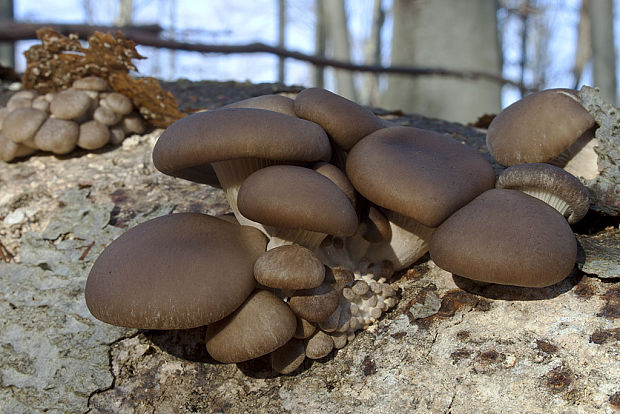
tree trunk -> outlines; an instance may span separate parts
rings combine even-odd
[[[132,21],[133,11],[133,0],[119,0],[119,10],[117,18],[115,20],[115,26],[126,26],[131,25]]]
[[[350,53],[349,36],[345,6],[345,0],[329,0],[322,2],[324,9],[327,25],[327,35],[328,43],[331,47],[333,59],[346,61],[350,61]],[[354,86],[353,75],[352,71],[335,70],[337,90],[338,94],[352,100],[356,100],[356,95]]]
[[[369,36],[365,43],[365,63],[371,65],[377,65],[381,64],[381,30],[383,26],[385,18],[385,13],[382,6],[382,0],[374,0],[371,27],[371,31]],[[379,106],[379,75],[372,73],[363,74],[363,87],[360,93],[360,102],[365,105],[375,106]]]
[[[408,65],[426,67],[439,67],[456,70],[479,70],[501,74],[501,60],[497,31],[496,0],[472,0],[464,1],[442,0],[394,0],[393,8],[394,22],[392,45],[392,65]],[[388,78],[388,89],[382,99],[382,106],[460,122],[472,122],[485,113],[497,113],[501,106],[501,85],[492,82],[428,77],[408,77],[391,74]]]
[[[15,54],[14,45],[12,42],[0,42],[0,66],[3,66],[13,68],[15,63],[14,54]],[[12,22],[14,17],[13,0],[0,0],[0,24],[8,22]]]
[[[325,8],[323,4],[326,0],[316,0],[315,5],[316,24],[315,27],[315,55],[321,57],[326,57],[326,21]],[[323,66],[313,65],[313,85],[320,88],[324,88],[324,81],[325,67]]]
[[[286,19],[286,0],[278,0],[278,47],[285,48]],[[281,57],[278,60],[278,83],[285,83],[285,58]]]
[[[614,43],[613,20],[613,2],[610,0],[597,0],[588,2],[588,9],[591,21],[591,34],[594,83],[599,88],[604,99],[612,103],[616,102],[615,48]]]

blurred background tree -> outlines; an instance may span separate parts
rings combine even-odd
[[[620,0],[408,0],[252,0],[213,0],[206,2],[183,0],[47,0],[45,9],[36,0],[0,0],[0,21],[9,22],[13,17],[19,22],[63,22],[116,26],[158,24],[163,28],[160,38],[189,43],[232,45],[256,42],[334,60],[377,67],[394,65],[453,70],[458,72],[481,71],[524,85],[530,90],[558,87],[576,88],[585,83],[598,86],[610,101],[616,101],[618,77],[614,11]],[[268,54],[206,54],[140,46],[139,51],[150,59],[138,64],[140,73],[168,80],[180,78],[272,82],[324,87],[364,104],[402,110],[445,119],[472,123],[480,114],[496,112],[527,92],[505,82],[442,76],[412,76],[341,70]],[[21,52],[33,43],[19,42],[12,53],[13,43],[0,44],[0,58],[5,65],[13,65],[8,59],[14,57],[16,70],[24,71]]]

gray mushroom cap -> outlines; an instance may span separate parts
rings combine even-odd
[[[323,282],[325,275],[325,269],[323,264],[314,255],[309,249],[298,245],[282,245],[268,251],[259,257],[254,265],[254,274],[257,281],[264,286],[286,290],[309,289],[319,286]]]
[[[492,189],[482,194],[448,218],[434,233],[430,242],[430,254],[433,261],[442,269],[473,280],[508,285],[531,287],[543,287],[557,283],[569,275],[575,264],[577,249],[575,237],[566,220],[554,209],[542,201],[516,190],[502,189]]]
[[[284,345],[292,338],[296,328],[296,318],[287,305],[272,293],[264,290],[258,290],[251,295],[235,312],[222,320],[210,325],[207,330],[206,339],[206,349],[215,360],[226,363],[238,363],[262,356],[274,351]]]
[[[569,223],[573,224],[579,221],[587,214],[590,203],[588,190],[578,179],[561,168],[542,163],[530,163],[512,166],[503,171],[498,178],[495,188],[515,189],[540,199],[553,207],[566,217]]]
[[[77,123],[72,121],[53,118],[48,118],[43,124],[39,130],[35,135],[34,142],[39,149],[52,152],[56,154],[66,154],[70,152],[75,148],[79,134],[79,127]]]
[[[450,215],[484,191],[494,187],[495,175],[489,162],[473,150],[450,138],[433,132],[410,127],[392,127],[379,130],[369,135],[356,144],[350,152],[346,164],[347,175],[358,192],[375,204],[415,220],[425,226],[436,227]]]
[[[268,110],[248,108],[230,108],[197,113],[185,117],[168,127],[158,140],[153,152],[153,160],[157,169],[166,174],[198,182],[209,184],[218,183],[210,163],[237,159],[258,158],[281,162],[314,162],[320,160],[328,160],[331,156],[331,147],[326,133],[316,124],[311,122]]]
[[[263,96],[253,97],[226,105],[222,108],[251,108],[268,110],[285,114],[290,116],[297,117],[294,108],[294,101],[287,97],[280,95],[261,95]]]
[[[335,311],[338,306],[339,300],[339,292],[328,283],[324,283],[316,288],[295,291],[291,297],[289,304],[293,312],[298,316],[310,322],[321,322],[325,320]]]
[[[110,139],[110,132],[107,126],[96,120],[93,120],[83,123],[79,127],[79,134],[77,144],[80,147],[89,150],[93,150],[98,149],[106,145]]]
[[[251,293],[256,283],[252,273],[254,261],[265,249],[266,239],[258,230],[233,224],[205,214],[180,213],[160,217],[141,224],[129,230],[109,245],[98,258],[90,271],[85,290],[86,304],[93,315],[100,320],[115,325],[145,329],[182,329],[203,326],[220,320],[235,311]]]
[[[525,163],[536,163],[549,161],[567,149],[589,129],[595,125],[595,120],[580,103],[575,91],[567,89],[549,89],[529,95],[507,107],[498,114],[489,125],[486,142],[492,156],[500,165],[509,166]]]
[[[324,89],[318,88],[309,88],[300,92],[295,99],[295,112],[298,117],[315,122],[323,127],[336,144],[346,151],[350,150],[360,139],[377,130],[385,127],[384,122],[369,110],[354,102]]]
[[[50,104],[50,111],[54,117],[59,119],[70,120],[81,118],[88,112],[92,104],[92,100],[85,91],[73,89],[68,89],[55,94]]]
[[[117,113],[122,115],[126,115],[130,113],[133,109],[133,105],[130,99],[126,96],[120,93],[113,92],[106,95],[104,99],[101,100],[101,105]]]
[[[350,201],[337,185],[324,176],[308,168],[286,165],[276,165],[267,167],[256,171],[246,179],[239,190],[238,201],[239,209],[244,216],[263,224],[276,227],[307,230],[322,233],[343,236],[351,236],[357,228],[357,216]]]
[[[109,86],[108,82],[104,79],[100,77],[94,76],[90,76],[78,79],[73,82],[72,87],[76,89],[102,92],[108,90]]]
[[[17,143],[22,143],[31,140],[48,117],[46,113],[40,110],[29,107],[25,107],[23,108],[18,108],[7,114],[3,122],[2,131],[7,138]]]

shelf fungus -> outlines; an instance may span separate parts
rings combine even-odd
[[[497,185],[491,164],[475,151],[444,135],[414,128],[390,125],[359,105],[324,90],[314,88],[301,92],[295,100],[273,96],[258,97],[221,108],[191,115],[172,124],[159,139],[152,153],[155,166],[165,174],[223,188],[235,218],[224,220],[203,215],[174,214],[138,225],[107,247],[92,268],[86,287],[87,304],[94,316],[108,323],[152,329],[176,329],[208,324],[205,347],[218,362],[235,363],[269,354],[273,369],[282,374],[294,373],[306,359],[322,359],[354,339],[357,332],[368,328],[398,303],[398,292],[389,281],[396,271],[407,268],[429,250],[432,258],[446,270],[475,280],[523,286],[545,286],[562,280],[574,266],[577,246],[569,224],[584,216],[589,200],[575,177],[551,167],[537,165],[508,169]],[[585,131],[591,127],[589,120],[579,128]],[[101,109],[101,120],[112,115]],[[114,111],[111,102],[101,106]]]

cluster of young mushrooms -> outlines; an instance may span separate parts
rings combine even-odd
[[[147,127],[141,116],[136,112],[130,99],[125,95],[112,91],[105,79],[93,76],[77,79],[71,88],[55,93],[40,95],[30,90],[19,91],[9,99],[6,107],[0,108],[0,160],[8,162],[14,159],[30,155],[40,150],[60,154],[66,154],[78,147],[88,150],[97,150],[110,142],[116,145],[120,144],[128,134],[143,133]]]
[[[285,374],[295,371],[306,358],[318,359],[343,346],[360,330],[369,326],[397,302],[397,293],[388,282],[395,271],[406,268],[430,250],[431,258],[446,271],[480,281],[530,287],[550,286],[571,274],[576,258],[576,241],[569,225],[584,217],[589,205],[588,193],[578,179],[560,168],[546,164],[596,125],[571,91],[547,90],[521,100],[499,114],[489,129],[488,145],[494,158],[508,167],[497,180],[491,165],[480,153],[449,137],[434,132],[391,124],[359,105],[323,89],[313,88],[301,91],[294,99],[273,95],[254,98],[218,109],[194,114],[175,122],[161,135],[152,153],[155,166],[165,174],[223,188],[235,218],[189,213],[172,214],[135,226],[108,246],[96,261],[86,282],[86,302],[94,317],[113,325],[146,329],[182,329],[207,325],[206,347],[213,359],[232,364],[269,354],[274,371]]]

